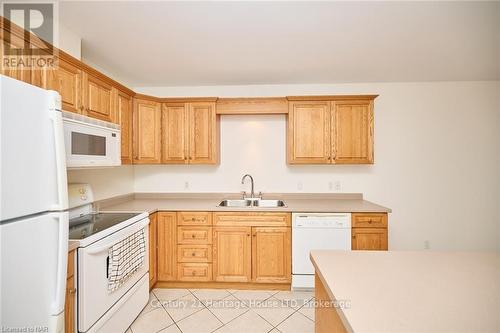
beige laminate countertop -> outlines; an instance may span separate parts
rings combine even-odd
[[[348,301],[349,307],[336,309],[348,331],[361,332],[500,332],[500,253],[458,252],[441,252],[423,251],[415,252],[337,251],[320,250],[311,252],[311,258],[318,274],[331,299]]]
[[[281,199],[285,201],[287,207],[271,208],[256,208],[218,207],[219,202],[224,199],[231,198],[239,198],[238,194],[219,194],[215,193],[191,194],[166,194],[162,193],[156,194],[143,194],[137,193],[134,195],[125,196],[119,200],[107,200],[100,203],[99,209],[103,211],[136,211],[141,212],[145,211],[151,213],[158,211],[217,211],[221,212],[228,211],[241,211],[245,212],[258,211],[285,212],[314,212],[318,213],[325,212],[329,213],[340,212],[391,212],[390,209],[362,199],[362,194],[272,194],[264,195],[264,199]]]

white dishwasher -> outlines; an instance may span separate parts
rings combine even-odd
[[[292,289],[310,288],[314,288],[314,275],[315,271],[309,256],[311,250],[351,250],[351,213],[293,213],[292,216],[293,223],[292,228]]]

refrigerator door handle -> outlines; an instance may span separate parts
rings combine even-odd
[[[68,250],[69,217],[69,212],[63,212],[61,213],[52,213],[53,217],[58,220],[58,248],[57,269],[56,282],[55,297],[52,306],[52,315],[56,316],[64,311],[67,272]]]
[[[58,199],[58,203],[53,206],[51,210],[64,210],[68,209],[68,197],[67,182],[66,159],[63,124],[62,115],[61,111],[55,110],[51,110],[50,115],[53,124],[56,161],[57,185]]]

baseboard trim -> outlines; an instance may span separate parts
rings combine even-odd
[[[193,282],[171,281],[158,281],[152,288],[170,288],[203,289],[232,289],[255,290],[291,290],[291,283],[247,283],[225,282]]]

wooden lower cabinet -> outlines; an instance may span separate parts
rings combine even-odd
[[[352,250],[388,250],[388,218],[387,213],[352,213],[352,229],[351,233],[352,239],[351,245]]]
[[[158,274],[157,265],[157,244],[158,246],[157,238],[158,232],[157,223],[158,225],[157,217],[157,213],[155,213],[150,215],[149,234],[149,286],[151,290],[157,281]]]
[[[75,332],[75,299],[76,293],[74,272],[75,256],[75,250],[68,253],[68,261],[67,280],[66,284],[65,307],[65,332],[70,333]]]
[[[251,227],[214,227],[213,234],[213,263],[214,267],[213,272],[214,281],[225,282],[251,282],[252,255],[251,248],[252,244],[251,235]]]
[[[291,283],[291,228],[287,227],[252,227],[252,281],[266,283]]]
[[[352,250],[388,250],[388,238],[387,229],[383,228],[352,228]]]
[[[158,245],[157,246],[157,269],[158,281],[173,281],[177,280],[177,214],[174,212],[159,212],[157,216],[157,229],[158,233],[157,238]]]

